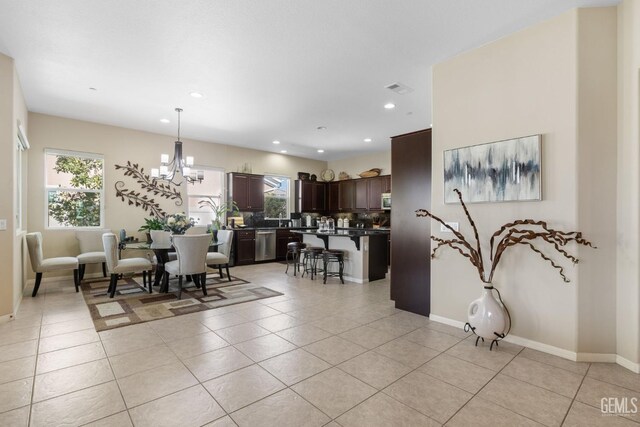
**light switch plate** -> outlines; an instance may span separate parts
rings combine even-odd
[[[0,219],[0,230],[6,230],[7,228],[7,223],[6,219]]]
[[[459,223],[457,222],[446,222],[447,226],[448,225],[456,231],[459,231]],[[451,233],[451,231],[442,224],[440,224],[440,231],[443,232],[447,232]]]

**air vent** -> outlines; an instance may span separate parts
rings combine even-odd
[[[409,93],[413,91],[413,89],[403,84],[396,82],[392,83],[392,84],[385,86],[388,89],[396,93],[401,94],[405,94]]]

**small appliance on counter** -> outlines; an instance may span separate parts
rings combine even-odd
[[[383,210],[391,210],[391,193],[382,193],[381,198],[381,206]]]
[[[308,227],[312,227],[312,219],[311,215],[307,215],[306,218],[305,226]]]

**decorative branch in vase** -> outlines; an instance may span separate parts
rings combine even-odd
[[[443,239],[432,235],[431,239],[438,243],[431,253],[431,259],[436,258],[437,251],[444,247],[450,247],[469,260],[477,270],[481,281],[485,284],[482,297],[470,304],[468,312],[468,321],[465,325],[465,331],[471,331],[478,336],[476,346],[479,338],[492,340],[491,347],[508,334],[511,326],[511,319],[498,290],[493,287],[492,283],[495,271],[506,250],[517,245],[524,245],[528,247],[551,265],[566,283],[570,282],[564,272],[564,268],[548,256],[533,242],[539,240],[547,243],[557,252],[575,264],[580,261],[563,248],[571,242],[594,248],[593,244],[584,238],[581,232],[574,231],[568,232],[554,229],[548,226],[547,222],[528,219],[518,220],[504,224],[492,234],[489,244],[489,263],[486,269],[477,228],[463,200],[461,192],[457,189],[453,189],[457,195],[474,234],[475,244],[471,243],[463,234],[457,231],[436,215],[425,209],[415,210],[416,216],[433,218],[456,236],[451,239]],[[498,292],[499,302],[492,296],[494,289]]]
[[[230,213],[239,212],[239,209],[235,201],[227,202],[216,201],[213,197],[207,197],[208,200],[201,200],[197,203],[201,206],[207,206],[213,211],[212,227],[214,230],[218,230],[222,228],[221,220],[225,218],[226,213]],[[220,200],[222,199],[221,195],[217,198]]]

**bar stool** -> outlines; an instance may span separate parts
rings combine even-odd
[[[296,276],[296,272],[299,270],[299,266],[304,264],[300,261],[301,255],[301,250],[307,247],[306,243],[298,242],[291,242],[287,244],[287,251],[285,261],[286,259],[287,267],[285,273],[287,275],[290,263],[294,264],[293,265],[293,275]]]
[[[319,261],[322,259],[322,254],[325,248],[319,247],[308,246],[301,250],[301,255],[304,255],[303,267],[303,271],[302,276],[303,278],[305,273],[309,273],[312,280],[318,274],[318,270],[317,266]]]
[[[322,255],[323,263],[323,282],[325,285],[328,277],[339,277],[342,284],[344,284],[343,276],[344,266],[344,252],[346,251],[335,249],[328,249],[323,251]],[[330,267],[333,263],[333,265],[337,264],[338,270],[336,271],[330,271]]]

